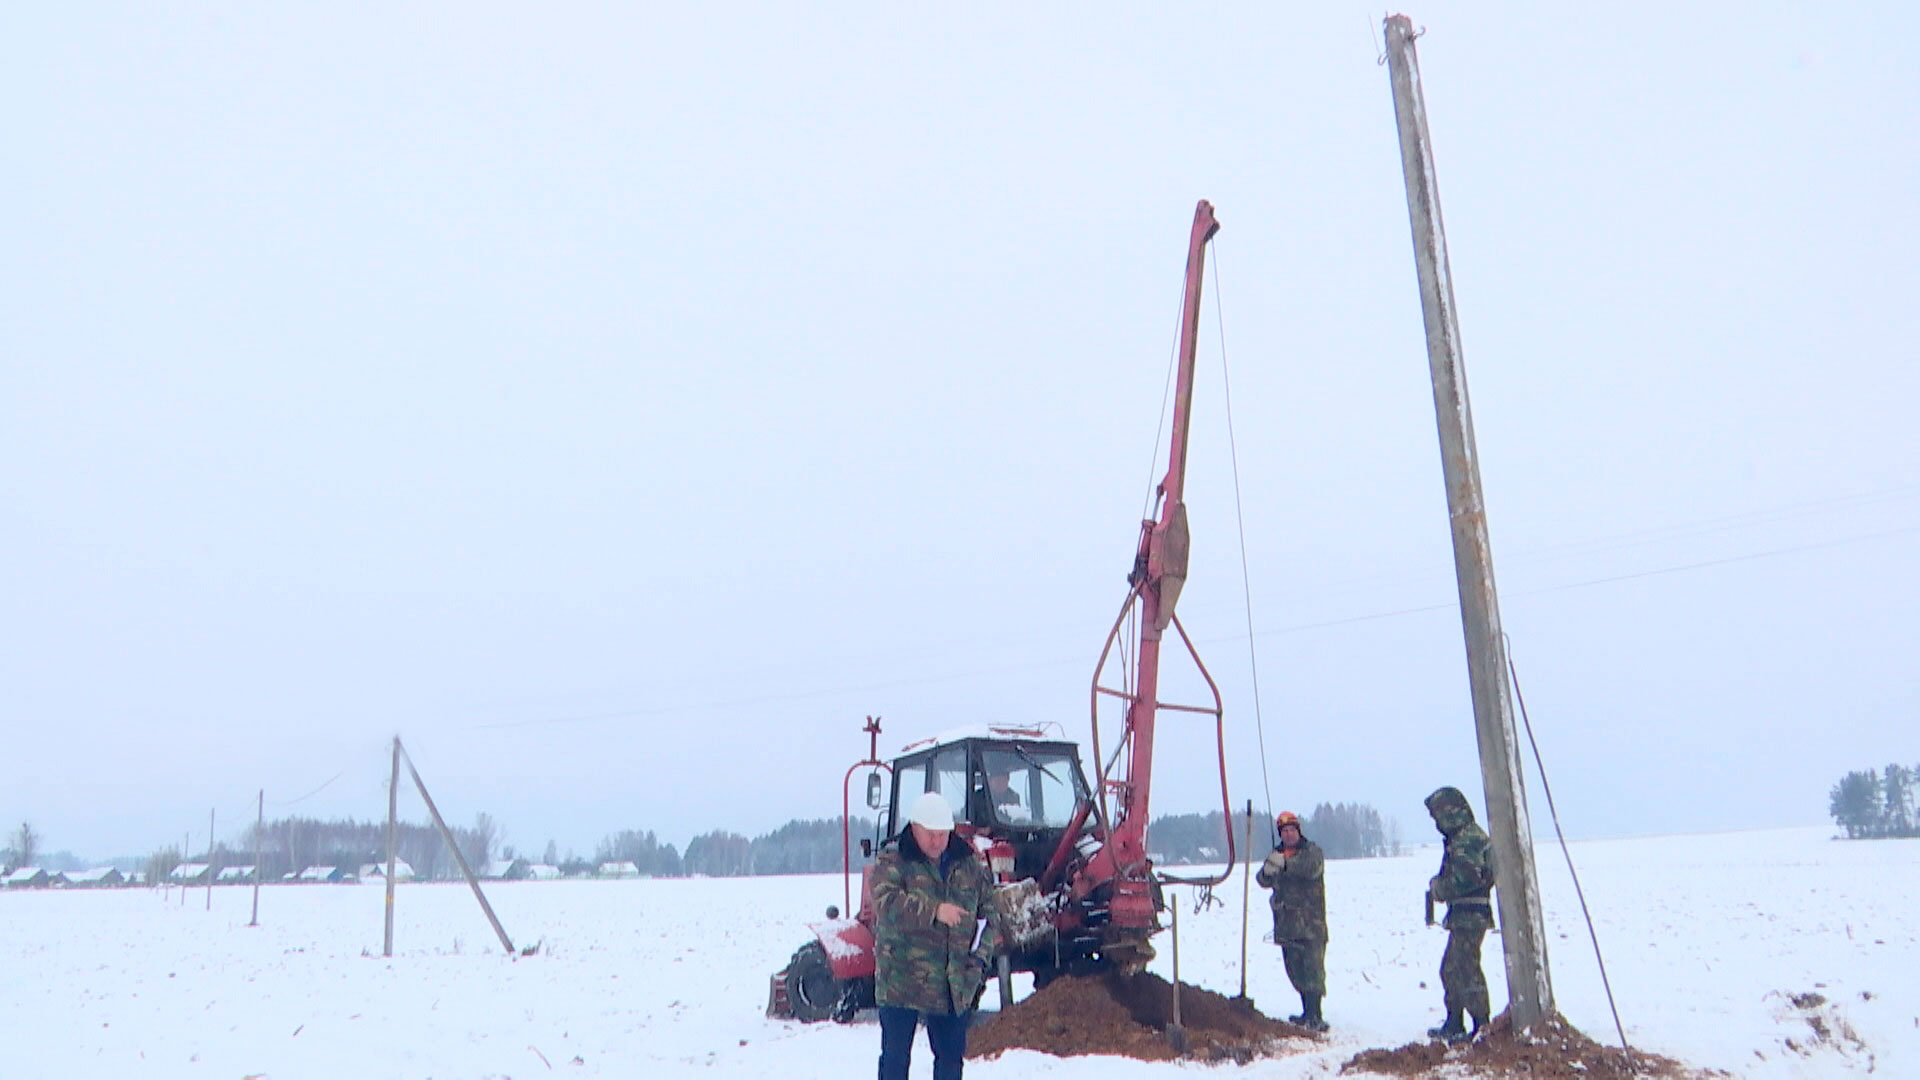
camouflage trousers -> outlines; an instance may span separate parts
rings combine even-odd
[[[1481,947],[1487,931],[1483,929],[1451,929],[1440,970],[1445,1006],[1449,1016],[1463,1012],[1479,1023],[1485,1023],[1490,1015],[1489,990],[1481,964]]]
[[[1293,987],[1300,994],[1325,995],[1325,961],[1326,941],[1296,940],[1280,942],[1286,972]]]

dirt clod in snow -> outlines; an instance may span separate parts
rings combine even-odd
[[[1180,1058],[1167,1033],[1172,1021],[1172,984],[1149,972],[1128,976],[1113,974],[1084,977],[1064,977],[975,1027],[969,1034],[968,1057],[994,1056],[1008,1049],[1030,1049],[1062,1057],[1109,1053],[1152,1062]],[[1182,1024],[1189,1058],[1247,1063],[1258,1057],[1287,1052],[1281,1040],[1296,1039],[1310,1044],[1312,1036],[1301,1028],[1265,1016],[1250,1004],[1184,983],[1180,985]]]
[[[1713,1070],[1697,1070],[1661,1055],[1598,1044],[1555,1013],[1527,1037],[1516,1036],[1505,1012],[1489,1023],[1480,1037],[1468,1044],[1453,1048],[1436,1041],[1409,1043],[1395,1049],[1371,1049],[1356,1055],[1341,1066],[1341,1073],[1367,1073],[1410,1078],[1527,1076],[1551,1080],[1702,1080],[1729,1075]]]

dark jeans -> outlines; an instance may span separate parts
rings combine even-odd
[[[933,1054],[933,1080],[960,1080],[965,1055],[968,1017],[964,1015],[924,1013],[908,1008],[883,1006],[878,1009],[882,1040],[878,1071],[879,1080],[907,1080],[913,1040],[917,1025],[924,1020],[929,1045]]]

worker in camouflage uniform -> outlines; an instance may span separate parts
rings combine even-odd
[[[1304,837],[1298,816],[1289,810],[1275,818],[1280,841],[1266,859],[1256,878],[1261,886],[1271,889],[1270,905],[1274,921],[1274,942],[1281,947],[1287,976],[1302,1000],[1302,1012],[1287,1019],[1318,1032],[1328,1028],[1321,1014],[1321,1001],[1325,992],[1325,948],[1328,937],[1324,885],[1324,856],[1321,847]]]
[[[875,862],[871,882],[876,917],[876,993],[882,1037],[878,1080],[906,1080],[915,1030],[924,1022],[936,1080],[960,1080],[965,1052],[967,1023],[984,985],[988,959],[998,946],[998,936],[988,917],[993,886],[986,867],[967,842],[953,832],[954,818],[951,806],[941,794],[922,794],[909,811],[909,825],[882,849]]]
[[[1490,894],[1497,873],[1489,835],[1477,825],[1465,795],[1454,787],[1440,787],[1424,801],[1445,844],[1441,867],[1428,885],[1429,900],[1448,904],[1443,924],[1449,935],[1440,970],[1446,1016],[1442,1026],[1428,1030],[1428,1035],[1454,1044],[1475,1038],[1490,1015],[1489,991],[1481,963],[1481,946],[1494,921]],[[1462,1016],[1470,1016],[1474,1027],[1468,1032]]]

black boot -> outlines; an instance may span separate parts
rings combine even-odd
[[[1287,1021],[1292,1024],[1304,1026],[1312,1008],[1310,995],[1304,992],[1299,992],[1302,1008],[1300,1013],[1287,1017]]]
[[[1467,1037],[1467,1031],[1464,1024],[1462,1011],[1449,1009],[1445,1022],[1439,1027],[1428,1029],[1427,1036],[1451,1043]]]
[[[1301,1022],[1302,1026],[1317,1032],[1324,1032],[1329,1029],[1321,1014],[1322,994],[1303,994],[1304,1011]]]
[[[1473,1041],[1478,1038],[1487,1021],[1486,1017],[1482,1015],[1471,1015],[1472,1025],[1471,1032],[1462,1035],[1455,1039],[1448,1040],[1452,1043],[1461,1043]]]

